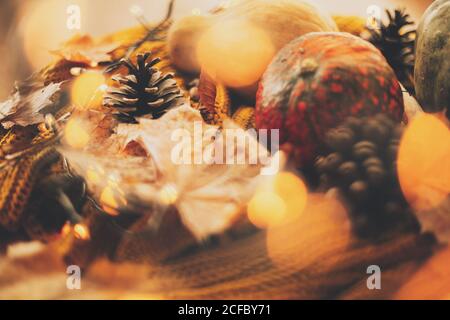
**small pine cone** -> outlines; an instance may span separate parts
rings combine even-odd
[[[160,62],[159,58],[152,59],[149,63],[147,60],[150,56],[149,52],[137,55],[137,64],[135,65],[129,60],[125,59],[120,62],[128,69],[128,76],[115,75],[112,79],[119,84],[119,88],[110,88],[104,98],[104,105],[113,109],[118,119],[121,121],[129,123],[136,123],[138,117],[149,117],[153,119],[159,118],[170,109],[179,106],[183,103],[184,99],[183,95],[172,73],[164,74],[154,67]]]
[[[325,192],[332,189],[337,190],[344,203],[347,205],[355,233],[362,238],[375,238],[393,232],[418,232],[420,228],[419,224],[412,211],[402,194],[396,172],[396,163],[398,148],[403,129],[386,115],[380,114],[373,117],[359,118],[350,117],[340,126],[328,132],[326,138],[326,152],[316,160],[315,168],[320,177],[320,189]]]

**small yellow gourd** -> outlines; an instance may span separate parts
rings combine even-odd
[[[197,73],[203,69],[218,82],[222,83],[250,99],[254,99],[258,82],[274,55],[289,42],[298,37],[310,32],[337,31],[336,25],[332,18],[307,1],[299,0],[249,0],[239,1],[228,8],[214,15],[187,17],[174,24],[169,32],[168,46],[170,55],[173,62],[180,70]]]

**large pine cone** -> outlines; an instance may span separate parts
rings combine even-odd
[[[332,189],[337,190],[339,195],[347,206],[357,235],[371,238],[386,234],[391,231],[416,232],[420,230],[420,226],[411,209],[402,194],[396,172],[396,163],[398,147],[403,130],[402,125],[398,125],[384,113],[375,116],[361,119],[353,117],[348,118],[342,125],[329,131],[326,136],[327,152],[316,160],[315,167],[320,176],[320,185],[323,192]]]
[[[149,52],[137,55],[137,63],[135,66],[129,59],[125,59],[120,62],[128,69],[128,76],[115,75],[112,79],[119,84],[119,88],[110,88],[104,99],[104,104],[109,107],[113,108],[119,120],[129,123],[136,123],[138,117],[149,117],[153,119],[159,118],[170,109],[178,106],[182,104],[184,100],[182,93],[171,73],[164,74],[155,67],[161,60],[158,58],[153,59],[149,62],[146,61],[150,56]]]

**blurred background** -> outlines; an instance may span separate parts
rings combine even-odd
[[[49,51],[58,48],[61,43],[78,33],[87,33],[94,36],[100,36],[120,30],[137,24],[136,18],[131,12],[133,8],[140,8],[148,21],[158,21],[164,16],[167,9],[168,0],[4,0],[0,0],[0,101],[4,100],[10,92],[15,81],[26,78],[30,73],[43,67],[54,59]],[[367,6],[376,5],[385,8],[405,7],[412,17],[417,21],[432,0],[326,0],[309,0],[335,14],[351,14],[366,16]],[[178,17],[191,14],[200,14],[226,1],[220,0],[176,0],[174,15]],[[70,30],[67,26],[68,17],[74,12],[67,11],[75,5],[80,9],[81,24],[79,29]]]

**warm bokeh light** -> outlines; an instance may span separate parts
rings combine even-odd
[[[67,9],[72,3],[80,6],[81,10],[85,9],[87,5],[87,0],[76,0],[76,2],[72,0],[40,0],[38,1],[31,1],[25,6],[26,10],[22,22],[21,29],[24,41],[24,49],[29,62],[35,70],[38,70],[55,59],[50,52],[59,47],[61,43],[72,37],[74,35],[84,30],[72,30],[66,27],[68,18]]]
[[[63,227],[61,231],[61,235],[62,237],[66,237],[71,234],[73,233],[73,234],[76,239],[83,240],[89,240],[90,238],[90,233],[89,229],[86,225],[82,223],[78,223],[74,225],[73,225],[69,222],[67,222]]]
[[[118,209],[127,205],[127,202],[125,198],[123,193],[118,186],[116,186],[112,183],[111,183],[103,189],[100,196],[100,202],[104,211],[110,215],[115,216],[119,214]]]
[[[67,124],[64,129],[64,140],[66,144],[73,148],[80,149],[84,148],[89,142],[90,138],[87,124],[80,119],[76,118],[71,118]]]
[[[436,116],[427,114],[423,114],[416,117],[408,126],[402,138],[400,145],[398,157],[398,174],[402,190],[409,203],[416,209],[423,210],[434,208],[447,198],[450,192],[450,132],[446,124]]]
[[[116,194],[113,188],[109,186],[108,186],[103,189],[103,190],[100,197],[100,201],[102,204],[112,208],[118,208],[119,205],[116,198]]]
[[[175,185],[171,184],[166,184],[166,185],[162,187],[158,194],[158,199],[162,204],[166,205],[170,205],[174,204],[177,200],[179,195]]]
[[[210,76],[217,81],[221,82],[228,86],[237,88],[250,86],[258,81],[272,58],[274,54],[274,49],[270,39],[263,31],[244,21],[240,20],[217,23],[204,33],[199,42],[197,50],[198,59],[201,63],[202,68]]]
[[[248,217],[251,222],[256,226],[260,228],[267,228],[272,226],[281,224],[286,214],[286,204],[280,196],[273,192],[259,192],[252,198],[248,205]]]
[[[73,226],[73,228],[74,234],[77,239],[84,240],[89,240],[90,238],[90,234],[89,229],[86,225],[79,223]]]
[[[89,184],[96,185],[100,184],[102,183],[103,175],[99,170],[100,169],[88,168],[86,172],[86,180]]]
[[[287,268],[295,264],[296,268],[300,266],[305,266],[314,261],[320,261],[322,257],[325,258],[330,254],[336,255],[347,248],[351,238],[351,233],[350,224],[345,210],[341,203],[335,199],[323,195],[311,194],[308,198],[307,206],[303,214],[297,219],[281,226],[274,228],[270,228],[267,232],[267,251],[272,261],[280,267]]]
[[[304,210],[306,205],[308,196],[306,187],[304,183],[300,178],[293,174],[288,172],[282,172],[264,181],[258,188],[254,196],[248,204],[248,218],[254,225],[260,228],[268,228],[277,226],[288,223],[298,218]]]
[[[274,184],[274,189],[277,194],[281,196],[285,203],[287,210],[287,220],[292,220],[298,218],[300,214],[304,211],[307,201],[307,197],[308,197],[306,185],[304,183],[299,177],[291,173],[285,172],[279,174],[275,177]]]
[[[61,230],[61,236],[64,237],[68,236],[72,231],[72,226],[70,222],[66,222]]]
[[[72,86],[71,95],[72,99],[72,103],[78,108],[84,109],[85,108],[95,108],[101,106],[104,94],[107,88],[105,76],[102,73],[93,71],[91,72],[82,73],[82,74],[76,78]]]

